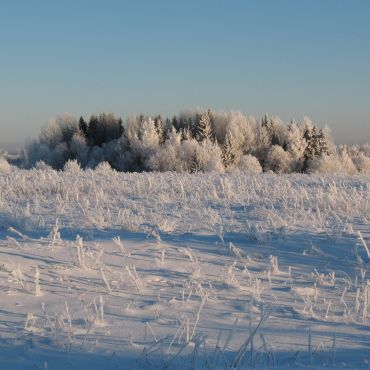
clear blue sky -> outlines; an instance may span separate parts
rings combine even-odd
[[[0,146],[21,143],[28,137],[35,136],[50,117],[62,112],[88,116],[95,112],[110,111],[122,116],[138,112],[150,114],[162,113],[171,115],[185,108],[200,106],[220,110],[239,109],[245,113],[259,117],[265,112],[287,120],[308,115],[321,126],[328,124],[338,142],[370,142],[370,0],[254,0],[186,0],[150,1],[96,0],[0,0]]]

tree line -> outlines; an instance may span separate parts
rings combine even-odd
[[[93,115],[87,120],[83,117],[77,118],[69,114],[62,114],[49,121],[36,139],[28,143],[23,155],[22,166],[26,168],[38,167],[47,165],[59,170],[72,161],[82,168],[93,168],[105,161],[116,171],[156,171],[199,172],[216,171],[220,172],[236,170],[255,172],[270,171],[277,173],[304,172],[342,172],[350,174],[363,173],[370,173],[370,145],[357,146],[335,145],[328,129],[320,128],[305,116],[299,123],[293,120],[286,124],[277,117],[270,117],[266,114],[259,120],[245,115],[238,111],[218,112],[209,109],[201,110],[185,111],[171,118],[153,117],[143,115],[129,116],[124,121],[110,112]]]

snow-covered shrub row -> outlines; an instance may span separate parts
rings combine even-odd
[[[76,162],[69,162],[65,171],[57,171],[39,162],[38,169],[26,170],[15,168],[8,174],[0,176],[0,229],[15,228],[19,230],[28,230],[44,232],[53,228],[57,218],[62,228],[83,235],[97,229],[121,229],[147,233],[156,230],[163,233],[178,232],[209,232],[213,234],[227,232],[245,233],[262,240],[273,232],[283,232],[291,230],[310,230],[314,232],[343,233],[357,220],[370,224],[370,177],[365,175],[356,176],[291,174],[282,176],[268,173],[258,174],[248,173],[237,170],[230,173],[197,173],[193,174],[166,172],[123,173],[113,170],[107,162],[99,164],[95,170],[80,170]],[[245,156],[242,161],[258,170],[258,165],[252,157]]]
[[[358,147],[336,147],[327,129],[320,129],[306,117],[299,123],[293,121],[287,124],[274,117],[269,119],[266,114],[260,122],[237,111],[219,112],[197,110],[183,112],[171,119],[162,119],[161,117],[129,116],[125,122],[111,114],[103,113],[97,116],[93,116],[86,122],[82,116],[79,120],[68,114],[63,114],[50,121],[42,131],[37,139],[27,145],[25,152],[24,168],[32,168],[41,160],[55,169],[78,170],[78,168],[95,168],[99,163],[106,162],[115,170],[133,172],[152,171],[201,172],[220,172],[239,170],[251,172],[271,171],[277,173],[306,172],[341,173],[353,174],[370,172],[370,150],[368,146]],[[69,161],[77,161],[77,163],[65,165]]]

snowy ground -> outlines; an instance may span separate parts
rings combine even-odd
[[[0,369],[139,369],[316,368],[370,368],[370,312],[369,254],[367,250],[370,234],[370,177],[332,177],[297,175],[252,175],[237,173],[228,175],[136,174],[119,174],[107,170],[72,173],[15,170],[9,175],[0,175]]]

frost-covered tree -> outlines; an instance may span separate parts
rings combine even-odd
[[[219,112],[213,112],[213,122],[214,126],[213,129],[215,138],[219,143],[223,143],[227,133],[228,127],[233,120],[232,118],[233,112],[228,112],[223,111]]]
[[[160,139],[156,128],[153,120],[150,117],[144,121],[141,128],[141,133],[140,148],[144,156],[148,156],[155,151],[158,147],[160,143]]]
[[[129,145],[134,140],[138,139],[139,135],[139,123],[137,118],[133,115],[129,115],[127,118],[125,128],[125,135],[128,140]]]
[[[153,120],[149,117],[139,124],[139,128],[138,135],[133,136],[130,142],[130,148],[132,152],[135,159],[136,165],[136,170],[140,171],[148,169],[150,165],[149,160],[151,156],[155,154],[158,149],[160,145],[160,139]]]
[[[154,121],[154,125],[158,135],[160,145],[163,145],[166,139],[166,133],[165,126],[160,115],[159,115],[155,117]]]
[[[286,131],[286,127],[280,119],[274,117],[270,119],[268,117],[267,112],[263,118],[262,117],[261,123],[261,127],[265,128],[267,132],[269,139],[269,143],[272,145],[278,145],[283,147],[285,144]]]
[[[267,158],[268,151],[271,146],[270,137],[266,127],[261,125],[257,127],[255,139],[255,144],[252,153],[259,161],[262,167],[265,168],[265,165]]]
[[[195,166],[193,162],[195,156],[195,152],[199,149],[199,144],[195,139],[191,138],[188,140],[182,140],[182,135],[173,128],[168,139],[162,146],[158,147],[158,150],[149,158],[148,163],[150,169],[154,171],[161,171],[192,172],[190,171],[197,172],[203,170],[203,168]]]
[[[59,115],[55,118],[49,120],[46,126],[42,130],[38,138],[39,143],[47,146],[51,150],[55,148],[58,144],[62,143],[66,143],[68,144],[71,140],[74,134],[78,132],[78,123],[75,117],[67,113],[64,113]]]
[[[78,132],[79,128],[77,119],[72,115],[68,113],[62,113],[64,114],[57,115],[56,120],[55,118],[56,124],[60,129],[62,137],[61,141],[67,144],[68,145],[72,139],[74,135]]]
[[[70,149],[71,157],[77,160],[79,164],[83,167],[85,167],[88,161],[89,150],[85,137],[80,132],[73,135],[70,145]]]
[[[317,132],[316,127],[311,128],[313,129],[306,129],[304,135],[304,139],[305,139],[307,143],[304,154],[305,163],[307,164],[308,161],[312,161],[314,159],[319,156],[319,152],[320,150],[318,146],[317,136]]]
[[[288,151],[292,158],[292,172],[300,172],[303,170],[304,160],[304,155],[306,148],[307,144],[306,140],[303,136],[302,131],[295,121],[291,121],[288,127],[286,142],[287,151]]]
[[[87,139],[90,147],[92,147],[96,145],[99,146],[100,142],[100,140],[98,134],[98,129],[99,121],[97,116],[96,115],[92,115],[94,116],[91,116],[88,124],[87,135]]]
[[[272,117],[270,121],[270,141],[272,145],[279,145],[285,149],[286,151],[287,145],[288,127],[280,118],[276,117]]]
[[[253,118],[247,117],[239,111],[231,111],[229,112],[212,112],[212,123],[213,133],[216,141],[222,145],[225,141],[227,135],[230,133],[238,143],[240,150],[243,154],[247,154],[253,151],[255,143],[256,122]]]
[[[261,127],[265,127],[267,130],[268,131],[269,131],[269,127],[270,121],[268,117],[268,115],[266,112],[265,115],[262,117],[261,122]]]
[[[148,166],[151,170],[164,172],[167,171],[172,171],[181,172],[186,170],[186,166],[182,157],[181,149],[182,145],[181,137],[181,133],[178,133],[174,128],[171,132],[167,141],[163,145],[158,148],[148,160]]]
[[[178,155],[177,147],[171,145],[167,145],[160,148],[154,155],[149,158],[148,163],[150,170],[155,171],[165,172],[170,171],[180,172],[184,171],[184,164],[181,159]]]
[[[56,119],[50,119],[47,124],[48,125],[44,126],[39,135],[38,140],[33,141],[37,146],[37,142],[41,145],[47,146],[46,147],[51,150],[55,148],[62,140],[62,132],[60,127],[57,123]]]
[[[180,134],[181,132],[181,140],[184,141],[189,140],[193,138],[192,133],[190,129],[191,128],[183,128],[185,129],[181,129]]]
[[[358,174],[358,170],[352,160],[347,150],[344,150],[339,153],[339,159],[343,169],[343,172],[349,175],[353,175]]]
[[[66,113],[59,115],[54,119],[50,119],[47,125],[42,130],[38,138],[26,145],[26,166],[31,167],[38,161],[42,160],[55,168],[59,169],[63,168],[64,162],[70,158],[69,147],[71,141],[74,134],[78,132],[78,124],[76,119],[72,116]]]
[[[325,154],[329,154],[329,144],[330,146],[328,134],[325,130],[321,129],[319,129],[316,138],[317,142],[316,145],[317,149],[318,147],[317,153],[318,151],[319,155]]]
[[[74,135],[78,133],[78,122],[73,116],[67,113],[63,113],[54,119],[50,119],[47,125],[42,130],[38,138],[35,140],[27,144],[25,160],[27,168],[35,165],[35,163],[41,160],[57,169],[62,169],[66,161],[72,158],[72,154],[70,150],[70,146]]]
[[[239,142],[239,147],[243,154],[250,154],[253,150],[255,143],[255,133],[257,124],[254,120],[245,116],[239,111],[231,111],[230,114],[230,121],[228,125],[226,130],[226,134],[230,132]]]

